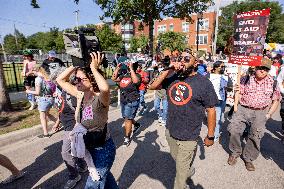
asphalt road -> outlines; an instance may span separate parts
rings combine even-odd
[[[223,131],[221,143],[217,143],[213,146],[208,148],[203,146],[201,140],[199,142],[198,151],[194,163],[196,169],[196,173],[190,182],[191,188],[206,189],[284,189],[284,146],[280,141],[281,136],[280,132],[281,128],[280,116],[277,113],[267,124],[267,131],[261,142],[261,154],[255,162],[256,172],[248,172],[245,168],[243,161],[239,160],[233,168],[226,163],[228,156],[228,133]],[[165,136],[165,128],[158,125],[157,117],[152,108],[154,103],[148,103],[150,110],[142,117],[137,117],[137,120],[142,123],[142,127],[141,131],[133,140],[129,147],[122,146],[124,129],[122,127],[122,121],[119,110],[114,110],[109,113],[109,124],[117,149],[115,162],[111,170],[121,189],[131,188],[132,189],[156,189],[173,188],[175,173],[175,163],[169,153],[169,148]],[[0,147],[0,153],[6,155],[21,169],[27,172],[24,178],[8,185],[0,185],[0,189],[28,189],[32,188],[53,189],[57,189],[62,188],[67,180],[67,172],[61,157],[61,140],[63,132],[54,135],[48,139],[42,139],[35,137],[31,138],[6,146]],[[5,179],[10,173],[2,167],[0,167],[0,180]],[[87,174],[85,174],[81,182],[77,185],[77,189],[83,189]],[[206,126],[203,126],[201,135],[206,137]],[[224,122],[223,130],[226,130],[228,121]]]

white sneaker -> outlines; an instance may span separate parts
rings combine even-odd
[[[127,147],[130,145],[130,139],[128,137],[124,137],[124,141],[123,144],[126,148]]]
[[[158,120],[159,123],[162,123],[163,119],[162,121],[162,117],[159,117]]]
[[[166,126],[166,121],[162,120],[160,125],[162,126]]]

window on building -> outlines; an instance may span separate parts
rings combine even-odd
[[[182,25],[182,31],[185,32],[189,32],[189,22],[183,22]]]
[[[208,30],[209,28],[209,19],[200,19],[199,22],[199,30]],[[196,23],[196,31],[197,29],[197,21]]]
[[[169,31],[174,31],[174,25],[172,24],[170,24],[169,29]]]
[[[166,31],[166,25],[159,25],[158,28],[158,34],[161,33],[165,33]]]
[[[201,34],[198,35],[199,40],[198,38],[199,44],[203,45],[208,44],[208,35],[206,34],[207,35]]]

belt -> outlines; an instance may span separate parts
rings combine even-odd
[[[249,109],[254,110],[264,110],[268,107],[267,106],[262,108],[255,108],[242,105],[240,106],[242,106]]]

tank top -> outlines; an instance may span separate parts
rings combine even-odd
[[[83,92],[79,92],[77,96],[77,105],[75,114],[76,122],[80,122],[89,132],[96,131],[102,131],[107,125],[108,117],[108,113],[109,107],[107,107],[101,103],[98,96],[95,96],[94,99],[91,104],[90,104],[85,107],[83,107],[82,103],[84,95],[84,93]],[[107,135],[106,139],[110,138],[109,130],[107,130]]]
[[[36,65],[36,61],[34,60],[32,61],[24,60],[25,65],[26,69],[25,67],[25,73],[31,72]]]

